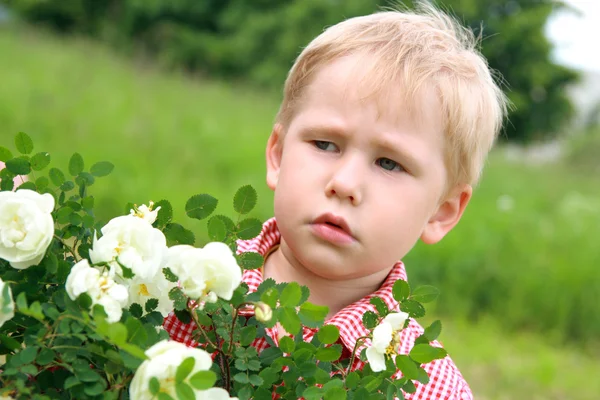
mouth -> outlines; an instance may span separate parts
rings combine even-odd
[[[330,213],[327,213],[320,216],[312,222],[313,229],[318,236],[327,241],[337,244],[347,244],[355,241],[353,233],[345,219]]]

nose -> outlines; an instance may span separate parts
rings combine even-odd
[[[362,184],[363,174],[360,168],[360,161],[349,157],[345,159],[343,158],[335,165],[331,176],[325,188],[326,197],[332,197],[336,196],[342,200],[349,200],[353,206],[357,206],[362,202],[363,192]]]

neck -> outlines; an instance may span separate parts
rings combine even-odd
[[[315,273],[310,269],[303,265],[294,258],[289,249],[282,240],[280,247],[265,260],[264,279],[273,278],[277,283],[288,282],[296,282],[301,285],[307,286],[310,290],[309,301],[314,304],[329,307],[327,318],[330,318],[345,307],[376,291],[387,275],[388,270],[378,275],[345,280],[330,280]]]

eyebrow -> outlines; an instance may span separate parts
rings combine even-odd
[[[393,153],[398,154],[402,159],[402,164],[406,164],[408,169],[412,172],[419,172],[426,164],[424,159],[416,156],[402,144],[403,140],[393,139],[391,138],[402,135],[399,133],[384,133],[382,138],[376,138],[371,141],[376,148]],[[307,132],[316,133],[324,133],[346,139],[351,135],[348,132],[340,126],[334,125],[315,124],[305,127],[303,130]]]
[[[420,171],[425,164],[423,159],[421,157],[415,156],[414,152],[408,150],[404,144],[404,140],[394,140],[390,138],[400,134],[396,133],[392,134],[388,133],[382,138],[377,138],[372,141],[377,148],[397,154],[401,157],[403,161],[412,172]],[[419,145],[415,144],[413,145],[417,146]]]

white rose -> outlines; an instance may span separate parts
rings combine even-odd
[[[157,378],[160,384],[160,390],[174,398],[177,398],[175,387],[175,376],[177,368],[186,358],[193,357],[195,361],[194,368],[184,382],[189,382],[189,378],[199,371],[204,371],[209,370],[212,364],[212,359],[208,352],[201,349],[188,347],[181,343],[175,341],[165,340],[155,344],[144,353],[149,357],[139,367],[136,371],[130,385],[130,399],[143,400],[154,398],[150,391],[149,386],[150,379],[154,377]],[[195,398],[210,400],[230,399],[229,395],[224,389],[216,388],[212,388],[204,391],[194,390]]]
[[[208,302],[215,302],[219,297],[230,301],[234,290],[241,284],[242,272],[231,250],[226,244],[219,242],[213,242],[207,244],[204,248],[200,249],[185,245],[173,246],[168,250],[166,265],[178,276],[181,289],[190,298]]]
[[[155,223],[158,213],[161,208],[160,206],[153,210],[154,202],[150,201],[149,206],[143,205],[139,206],[134,206],[134,209],[130,209],[130,214],[137,217],[141,218],[151,224]]]
[[[85,258],[73,266],[70,273],[67,278],[65,286],[67,293],[72,300],[76,300],[81,294],[86,293],[90,296],[93,305],[98,304],[102,305],[107,315],[107,321],[113,323],[120,320],[122,313],[122,308],[127,304],[128,294],[126,287],[117,283],[109,276],[107,272],[101,274],[99,270],[90,266]]]
[[[10,286],[0,279],[0,327],[4,325],[4,323],[8,321],[14,317],[14,309],[15,307]]]
[[[143,280],[135,276],[129,283],[129,299],[128,306],[134,303],[139,303],[143,308],[149,298],[154,298],[158,300],[158,306],[156,310],[162,314],[165,318],[173,309],[173,300],[169,299],[169,292],[172,288],[177,286],[177,283],[169,282],[160,270],[152,280]]]
[[[94,264],[103,262],[107,262],[111,267],[111,272],[122,276],[122,270],[116,261],[117,257],[119,262],[132,270],[139,279],[152,280],[161,268],[164,256],[167,250],[166,239],[163,233],[144,220],[131,215],[115,217],[101,229],[103,235],[100,239],[94,238],[93,248],[89,252],[91,260]]]
[[[372,345],[366,349],[366,356],[371,368],[375,372],[386,370],[385,359],[385,354],[397,354],[397,348],[399,344],[399,332],[403,329],[405,321],[409,317],[407,313],[400,312],[388,314],[380,324],[373,331]]]
[[[54,223],[51,214],[54,208],[54,198],[49,194],[40,194],[32,190],[22,189],[15,192],[6,191],[0,192],[0,258],[7,260],[13,268],[22,269],[39,264],[52,240],[54,233]]]

